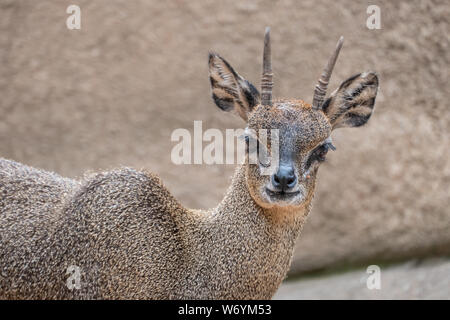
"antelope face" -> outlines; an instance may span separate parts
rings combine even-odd
[[[233,111],[247,122],[246,136],[247,150],[247,186],[255,202],[264,207],[298,207],[309,203],[313,195],[317,170],[329,151],[335,149],[331,139],[332,130],[341,127],[359,127],[367,122],[373,111],[378,85],[377,75],[372,72],[358,74],[346,80],[325,101],[326,88],[343,40],[341,38],[316,87],[312,105],[300,100],[280,100],[272,101],[272,78],[270,58],[270,44],[269,31],[266,30],[264,49],[263,76],[260,94],[254,86],[233,70],[229,63],[216,54],[210,54],[209,61],[210,78],[213,98],[218,107],[225,111]],[[265,133],[266,137],[261,137],[261,133]],[[261,153],[269,156],[260,157]]]
[[[247,132],[258,133],[246,135],[248,158],[247,184],[250,192],[257,203],[265,207],[276,205],[281,206],[298,206],[311,198],[313,193],[316,173],[320,163],[324,161],[327,152],[333,148],[330,136],[331,132],[331,125],[323,112],[314,109],[309,105],[300,100],[275,101],[273,106],[267,106],[259,105],[249,116]],[[258,153],[254,156],[255,162],[248,161],[254,153]],[[267,134],[268,138],[261,137],[261,133]],[[269,155],[261,158],[260,154]],[[263,132],[259,129],[268,129]]]

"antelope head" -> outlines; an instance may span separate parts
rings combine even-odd
[[[247,132],[257,133],[246,135],[247,151],[246,164],[246,182],[251,195],[257,204],[265,208],[282,207],[298,207],[310,203],[313,196],[317,171],[321,163],[325,161],[328,152],[335,149],[331,137],[333,129],[345,127],[360,127],[368,121],[373,112],[378,86],[378,78],[375,72],[359,73],[347,79],[327,98],[326,94],[328,85],[334,66],[343,43],[343,37],[340,38],[315,87],[313,100],[311,104],[299,99],[272,99],[273,80],[271,57],[270,28],[266,28],[264,43],[263,68],[260,93],[252,84],[237,73],[225,59],[214,53],[209,54],[209,69],[213,100],[220,109],[238,114],[247,124]],[[267,129],[268,135],[276,131],[278,136],[277,152],[279,161],[267,172],[268,163],[258,162],[252,164],[248,161],[250,153],[265,150],[269,155],[274,153],[272,139],[268,138],[263,142],[258,133],[260,129]]]

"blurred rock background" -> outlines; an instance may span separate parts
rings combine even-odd
[[[40,0],[0,0],[0,156],[76,178],[86,171],[107,169],[123,165],[150,169],[161,176],[168,187],[184,205],[197,208],[216,206],[229,184],[234,165],[173,165],[170,160],[172,130],[179,128],[193,129],[193,120],[203,120],[203,128],[238,128],[244,125],[240,119],[220,112],[210,99],[206,53],[210,50],[218,51],[243,75],[258,87],[261,72],[262,38],[266,24],[272,27],[275,96],[311,99],[315,82],[339,36],[343,34],[346,40],[332,77],[331,91],[350,75],[367,70],[378,71],[381,86],[376,104],[376,111],[368,125],[360,129],[337,130],[332,136],[338,149],[330,155],[320,171],[313,211],[298,242],[290,276],[317,271],[366,266],[373,263],[388,263],[450,255],[450,153],[449,24],[450,6],[448,1],[317,1],[188,1]],[[68,16],[66,9],[71,3],[81,6],[81,30],[68,30],[65,23]],[[381,30],[368,30],[366,8],[371,4],[379,5],[381,12]],[[442,275],[450,277],[447,267]]]

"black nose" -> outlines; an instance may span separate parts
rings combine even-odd
[[[280,166],[277,172],[273,175],[272,176],[272,183],[274,187],[282,191],[285,191],[292,188],[296,185],[297,181],[297,178],[295,174],[294,169],[290,166]]]

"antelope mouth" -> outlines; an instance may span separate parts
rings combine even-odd
[[[275,191],[271,190],[268,188],[266,188],[266,192],[268,196],[272,199],[277,200],[283,200],[290,199],[295,196],[301,193],[299,192],[301,191],[294,191],[290,192],[282,191]]]

